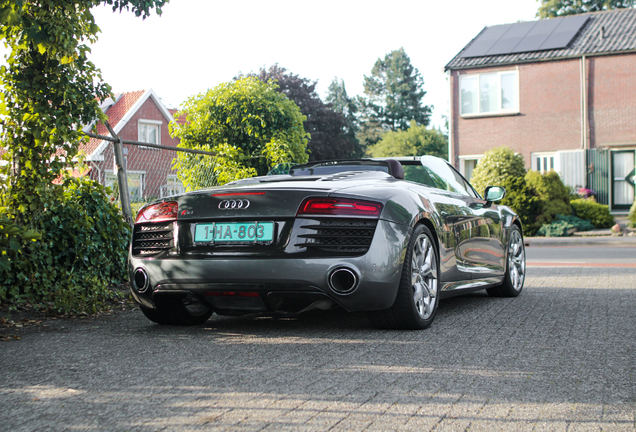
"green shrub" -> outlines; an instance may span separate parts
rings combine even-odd
[[[541,207],[541,203],[534,189],[528,186],[523,176],[519,177],[509,177],[501,184],[506,190],[506,197],[498,203],[509,206],[518,215],[523,227],[524,236],[531,236],[535,235],[541,224],[536,221],[536,217],[540,213]]]
[[[553,171],[545,174],[535,171],[529,171],[525,177],[529,187],[533,188],[536,192],[541,202],[541,210],[536,219],[541,225],[550,223],[555,219],[556,215],[572,215],[572,208],[570,204],[570,190],[565,186],[557,173]]]
[[[594,225],[587,220],[584,220],[575,216],[567,215],[556,215],[555,220],[549,224],[542,225],[537,234],[540,236],[553,237],[562,237],[572,235],[568,232],[575,228],[579,231],[587,231],[594,229]]]
[[[636,200],[631,207],[629,211],[628,216],[629,226],[633,228],[636,228]]]
[[[84,311],[93,312],[99,310],[106,300],[112,296],[109,286],[119,284],[127,279],[126,272],[127,252],[131,229],[123,220],[117,208],[109,202],[104,187],[89,179],[66,178],[61,187],[63,191],[46,203],[44,211],[37,214],[31,222],[32,227],[41,234],[41,240],[25,243],[25,237],[20,240],[19,253],[12,252],[14,258],[10,261],[0,282],[0,301],[15,304],[27,302],[52,308],[57,312],[67,313]],[[13,246],[17,244],[14,239]]]
[[[593,199],[578,199],[570,201],[575,215],[583,219],[587,219],[597,228],[611,228],[614,224],[614,218],[610,213],[609,206],[600,204]]]
[[[512,178],[523,177],[526,171],[524,164],[523,156],[516,154],[508,147],[502,146],[486,151],[482,159],[480,159],[471,176],[471,183],[476,190],[483,196],[486,186],[498,186],[503,185],[506,179]]]
[[[7,280],[14,262],[19,259],[23,251],[23,244],[30,241],[35,241],[41,237],[40,233],[34,230],[30,230],[15,223],[14,219],[7,214],[6,208],[0,207],[0,281]],[[7,286],[3,282],[0,286],[0,300],[7,297]]]

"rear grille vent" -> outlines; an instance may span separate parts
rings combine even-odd
[[[152,223],[135,225],[133,237],[133,256],[140,257],[154,257],[165,251],[172,249],[174,246],[173,222],[165,223]]]
[[[377,220],[359,219],[339,219],[332,218],[320,220],[318,224],[314,223],[300,226],[303,229],[311,232],[297,236],[301,239],[305,239],[305,242],[296,244],[296,246],[311,248],[329,252],[334,252],[357,253],[362,254],[367,252],[370,246],[377,224]]]

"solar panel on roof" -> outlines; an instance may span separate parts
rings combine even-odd
[[[492,47],[487,51],[485,55],[492,55],[507,54],[511,52],[525,37],[536,24],[536,22],[525,22],[512,25]]]
[[[551,34],[547,40],[541,45],[540,50],[565,48],[574,37],[589,18],[589,16],[572,16],[570,17],[563,18],[563,20]]]
[[[485,28],[478,36],[469,47],[468,47],[459,55],[462,57],[475,57],[484,55],[500,38],[513,24],[505,24],[507,25],[502,25]]]
[[[526,22],[502,25],[486,28],[459,56],[464,58],[469,57],[477,57],[489,55],[496,55],[564,48],[568,45],[588,19],[588,16],[570,16],[550,19],[544,21]]]
[[[511,52],[514,53],[534,51],[539,50],[542,44],[547,40],[550,35],[561,22],[564,18],[555,18],[547,20],[537,21],[535,26],[534,26]]]

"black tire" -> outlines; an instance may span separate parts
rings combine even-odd
[[[156,309],[151,309],[139,306],[143,313],[148,319],[156,323],[164,325],[193,326],[205,323],[213,313],[212,309],[202,301],[192,294],[186,294],[184,295],[169,295],[158,296],[155,300]]]
[[[520,229],[515,225],[513,225],[509,235],[506,258],[506,269],[503,281],[500,285],[487,289],[487,293],[491,296],[496,297],[516,297],[521,293],[525,280],[526,261],[525,252],[525,248],[522,234]]]
[[[438,294],[439,256],[434,238],[429,229],[423,225],[417,225],[414,229],[407,249],[400,282],[395,302],[391,308],[379,311],[368,312],[368,316],[371,323],[375,328],[413,330],[425,329],[430,326],[436,315],[438,304]]]

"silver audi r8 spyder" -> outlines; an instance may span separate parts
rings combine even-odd
[[[129,253],[129,271],[132,295],[147,318],[159,324],[188,325],[202,324],[214,313],[225,315],[260,314],[295,314],[314,309],[344,308],[349,311],[366,311],[373,326],[394,329],[424,329],[433,322],[440,299],[482,289],[494,296],[517,296],[523,288],[526,262],[521,223],[511,208],[493,203],[503,198],[506,190],[497,186],[487,187],[484,199],[446,160],[427,156],[398,158],[325,161],[293,166],[287,174],[258,177],[166,198],[146,205],[138,212]]]

